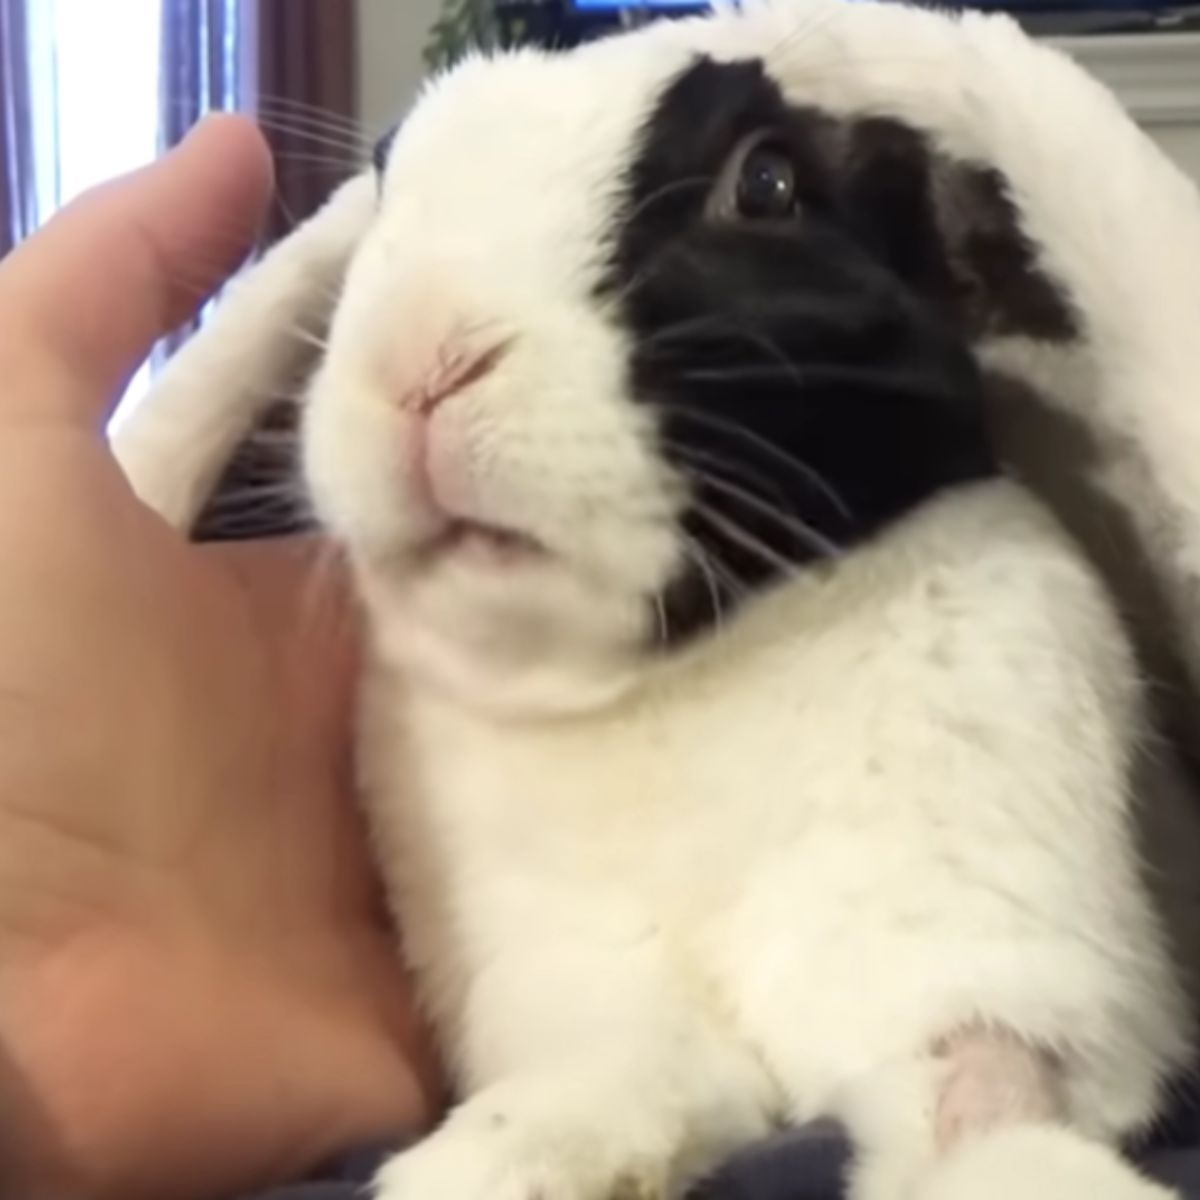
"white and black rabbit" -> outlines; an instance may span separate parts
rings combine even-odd
[[[1003,20],[836,0],[780,1],[646,29],[571,52],[473,59],[432,85],[368,171],[251,273],[123,427],[116,449],[144,499],[186,529],[279,375],[299,322],[329,339],[306,399],[303,462],[317,512],[352,560],[371,631],[360,718],[362,786],[411,963],[463,1101],[437,1133],[383,1170],[380,1200],[672,1200],[726,1156],[781,1124],[833,1116],[855,1141],[855,1200],[1138,1200],[1166,1194],[1122,1163],[1118,1146],[1153,1119],[1192,1052],[1192,1020],[1162,920],[1145,885],[1133,821],[1149,723],[1138,666],[1109,592],[1053,516],[998,468],[985,400],[1001,377],[1061,407],[1123,458],[1104,483],[1134,522],[1173,616],[1186,612],[1200,536],[1200,406],[1192,404],[1200,330],[1200,214],[1195,193],[1092,79]]]

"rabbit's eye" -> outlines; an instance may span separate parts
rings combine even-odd
[[[792,220],[801,211],[803,187],[795,157],[783,139],[768,131],[760,131],[745,139],[729,157],[716,179],[705,208],[708,220],[721,224],[772,222],[778,223]]]
[[[782,220],[791,217],[796,211],[798,203],[796,167],[785,149],[769,142],[760,144],[750,149],[742,162],[737,183],[736,206],[739,216],[748,220]]]

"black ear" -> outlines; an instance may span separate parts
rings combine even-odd
[[[840,191],[838,208],[857,240],[889,265],[917,294],[947,311],[968,336],[1021,335],[1054,342],[1073,341],[1079,334],[1079,321],[1068,294],[1043,269],[1034,246],[1022,229],[1021,217],[1002,174],[992,168],[954,160],[936,151],[922,133],[896,119],[873,117],[850,122],[842,129],[840,164],[835,169]]]
[[[1021,217],[1004,176],[994,169],[934,159],[934,200],[936,217],[951,268],[963,291],[964,318],[981,332],[997,335],[1022,335],[1050,342],[1071,342],[1081,336],[1081,319],[1066,287],[1058,283],[1039,260],[1038,250],[1023,230]]]
[[[386,166],[393,145],[399,130],[399,125],[392,128],[378,140],[374,147],[372,155],[372,163],[377,173],[382,174]]]

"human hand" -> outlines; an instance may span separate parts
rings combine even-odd
[[[247,123],[231,118],[210,121],[167,161],[82,199],[0,265],[0,1031],[0,1191],[30,1200],[79,1196],[171,1200],[232,1193],[293,1175],[347,1146],[421,1125],[434,1106],[434,1078],[374,886],[348,782],[348,714],[354,664],[353,625],[335,568],[317,570],[320,549],[306,542],[210,549],[187,545],[134,498],[103,441],[102,425],[134,362],[231,270],[250,243],[270,192],[270,165],[262,140]]]

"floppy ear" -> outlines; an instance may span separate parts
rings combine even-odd
[[[1002,462],[1039,495],[1080,541],[1120,603],[1145,664],[1163,689],[1172,723],[1184,746],[1195,747],[1200,718],[1200,389],[1195,361],[1200,334],[1200,197],[1162,153],[1117,111],[1098,113],[1123,164],[1075,174],[1094,180],[1100,211],[1069,213],[1072,181],[1046,172],[1008,179],[996,165],[954,159],[936,147],[934,138],[891,117],[826,118],[821,140],[839,211],[859,241],[893,269],[923,301],[940,310],[973,347],[989,382],[991,426]],[[1131,196],[1104,194],[1104,181],[1113,171],[1140,182]],[[1126,235],[1103,240],[1106,228]]]
[[[366,172],[343,185],[320,211],[270,251],[236,283],[198,334],[173,358],[147,395],[116,423],[112,438],[114,453],[138,496],[179,530],[190,531],[237,448],[273,403],[295,391],[297,368],[314,342],[324,339],[350,261],[374,215],[378,201],[374,177]]]
[[[896,118],[878,115],[839,119],[809,113],[810,148],[823,161],[831,200],[839,217],[858,242],[887,264],[919,297],[939,310],[972,344],[989,337],[1022,336],[1053,344],[1067,344],[1079,338],[1078,319],[1067,291],[1051,278],[1022,227],[1021,217],[1000,171],[978,163],[957,160],[938,148],[926,134]]]

